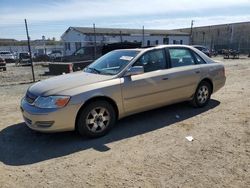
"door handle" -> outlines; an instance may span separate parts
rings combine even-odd
[[[195,71],[196,74],[199,74],[201,72],[199,71]]]
[[[163,80],[168,80],[168,78],[166,77],[164,78],[161,79]]]

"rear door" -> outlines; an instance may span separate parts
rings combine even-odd
[[[201,74],[200,66],[197,63],[193,54],[190,49],[183,47],[172,47],[167,49],[169,57],[170,63],[170,67],[167,71],[168,83],[165,84],[170,85],[171,85],[171,89],[169,90],[168,95],[169,99],[175,101],[179,101],[191,98],[195,91],[200,80]]]

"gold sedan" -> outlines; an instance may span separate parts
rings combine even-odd
[[[224,86],[226,80],[224,66],[214,61],[198,50],[190,46],[178,45],[164,45],[145,49],[126,49],[113,51],[101,57],[87,67],[82,71],[55,77],[36,83],[30,87],[21,102],[21,108],[25,122],[31,129],[43,132],[51,132],[77,130],[81,135],[85,135],[91,137],[97,137],[106,134],[114,125],[117,120],[126,116],[148,110],[175,103],[183,101],[189,101],[196,107],[202,107],[208,104],[211,94],[217,91]]]

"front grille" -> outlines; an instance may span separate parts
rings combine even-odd
[[[25,98],[25,99],[29,104],[33,104],[37,97],[36,95],[32,94],[28,91],[27,92]]]

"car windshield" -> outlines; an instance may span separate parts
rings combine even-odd
[[[117,74],[125,68],[128,64],[130,62],[136,57],[139,52],[138,50],[116,50],[118,51],[113,51],[106,54],[95,61],[83,70],[86,72],[94,73],[96,74],[115,75]]]

